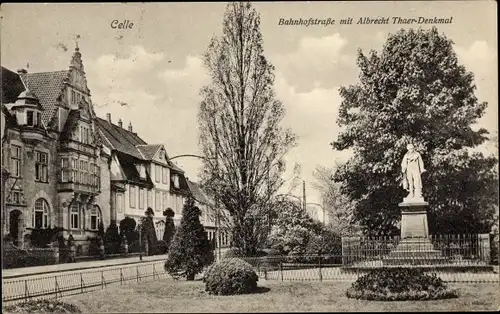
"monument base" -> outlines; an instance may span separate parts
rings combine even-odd
[[[445,264],[448,260],[442,254],[441,250],[435,250],[429,238],[427,215],[427,209],[428,203],[421,199],[404,199],[404,202],[398,205],[402,208],[401,231],[401,240],[397,247],[386,256],[383,260],[384,265],[428,265]]]

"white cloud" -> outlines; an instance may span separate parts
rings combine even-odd
[[[291,86],[282,74],[277,73],[276,78],[275,87],[277,99],[281,100],[287,110],[286,116],[283,121],[283,125],[291,128],[294,133],[298,136],[298,145],[290,151],[286,159],[288,164],[286,178],[292,176],[292,168],[295,163],[301,164],[301,176],[308,186],[314,181],[313,172],[317,165],[332,166],[335,164],[335,160],[344,161],[350,156],[350,152],[340,152],[334,151],[330,144],[337,136],[340,130],[336,122],[339,107],[341,100],[337,87],[328,88],[316,87],[308,92],[299,92],[295,87]],[[309,190],[308,194],[312,197],[311,201],[320,201],[317,191]],[[297,190],[293,192],[297,195],[300,194],[300,186]]]

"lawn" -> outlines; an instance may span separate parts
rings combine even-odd
[[[349,311],[454,311],[498,310],[499,306],[498,284],[452,284],[451,287],[459,289],[461,294],[459,298],[435,301],[407,301],[389,302],[356,300],[345,297],[345,290],[350,286],[350,282],[340,282],[266,281],[262,280],[258,283],[261,288],[259,293],[250,295],[228,296],[212,296],[204,292],[204,284],[200,281],[188,282],[184,281],[160,280],[122,286],[111,286],[102,291],[82,294],[64,298],[63,301],[77,305],[84,313],[111,312],[119,313],[132,312],[245,312],[262,312]]]

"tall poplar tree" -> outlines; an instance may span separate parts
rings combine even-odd
[[[249,255],[255,254],[259,246],[265,241],[268,230],[272,198],[284,182],[281,177],[284,171],[284,155],[295,144],[295,136],[289,131],[279,125],[285,113],[282,103],[276,99],[273,89],[274,77],[274,68],[266,59],[263,52],[263,42],[260,30],[260,17],[250,3],[229,3],[224,14],[222,36],[213,38],[204,57],[204,62],[211,78],[211,83],[202,89],[201,94],[203,98],[199,110],[199,136],[201,148],[207,160],[204,162],[203,183],[206,189],[231,216],[233,228],[232,240],[234,245]]]

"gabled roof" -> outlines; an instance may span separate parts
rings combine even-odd
[[[142,186],[149,188],[152,188],[154,185],[149,174],[146,171],[146,178],[141,178],[139,173],[135,165],[140,161],[135,158],[127,154],[118,151],[116,155],[119,161],[122,170],[125,176],[127,181],[132,182],[137,185]]]
[[[1,100],[2,104],[13,103],[16,101],[18,96],[26,89],[19,75],[18,74],[3,67],[2,66],[1,73]]]
[[[140,152],[144,157],[144,159],[149,160],[153,159],[156,154],[158,151],[162,146],[161,144],[153,144],[149,145],[137,145],[137,147]]]
[[[55,114],[58,106],[60,97],[65,81],[68,77],[70,70],[63,70],[61,71],[30,73],[26,73],[20,75],[24,83],[29,90],[34,93],[39,100],[44,110],[42,113],[42,120],[47,125]]]
[[[210,204],[210,203],[207,197],[199,185],[199,184],[196,183],[187,179],[186,179],[188,187],[196,201],[203,204]]]
[[[135,133],[128,131],[128,130],[107,121],[108,120],[96,117],[96,124],[99,129],[106,140],[105,142],[110,144],[113,147],[109,147],[115,150],[129,155],[141,160],[144,160],[143,156],[140,151],[135,145],[147,145],[147,143],[143,140]]]

